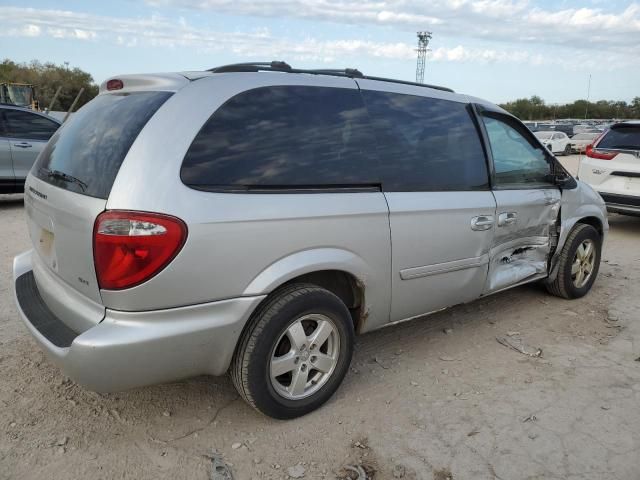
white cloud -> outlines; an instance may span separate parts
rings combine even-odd
[[[30,24],[29,24],[25,26],[24,27],[22,31],[24,35],[25,36],[32,37],[36,37],[40,35],[41,31],[40,27],[36,25]]]
[[[633,2],[621,12],[608,12],[600,8],[566,8],[550,10],[535,7],[527,0],[288,0],[146,0],[147,4],[157,7],[176,7],[190,9],[208,10],[218,13],[267,17],[306,19],[358,25],[380,25],[411,31],[433,29],[439,35],[503,41],[579,47],[592,46],[599,48],[609,46],[616,47],[640,44],[640,4]]]

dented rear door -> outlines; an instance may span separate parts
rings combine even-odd
[[[551,182],[550,176],[554,160],[549,153],[520,121],[505,113],[480,108],[480,113],[490,151],[492,171],[492,188],[497,207],[490,253],[489,272],[483,294],[491,293],[527,281],[546,276],[548,264],[554,241],[555,227],[559,212],[561,195],[558,187]]]

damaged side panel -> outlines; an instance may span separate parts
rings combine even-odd
[[[489,272],[483,294],[488,294],[531,279],[546,276],[549,260],[557,241],[557,231],[556,224],[560,209],[560,191],[556,188],[542,188],[526,190],[502,190],[494,191],[497,205],[497,219],[490,254]]]

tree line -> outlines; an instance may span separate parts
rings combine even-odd
[[[41,109],[47,108],[53,98],[58,87],[62,87],[53,109],[67,111],[82,87],[84,91],[74,109],[77,109],[95,97],[98,93],[98,87],[90,74],[76,67],[72,68],[62,65],[57,65],[51,62],[43,63],[35,60],[28,63],[18,63],[6,58],[0,65],[0,83],[24,83],[34,85],[37,99]]]
[[[500,106],[522,120],[544,120],[570,118],[575,119],[585,118],[598,119],[640,119],[640,96],[636,97],[629,103],[625,101],[617,101],[599,100],[591,103],[586,100],[577,100],[572,103],[562,104],[546,104],[543,99],[538,96],[533,96],[529,98],[523,98],[502,104]]]

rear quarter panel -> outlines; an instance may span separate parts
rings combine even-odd
[[[102,291],[103,301],[108,308],[132,311],[158,309],[202,303],[236,297],[266,294],[297,275],[319,270],[336,269],[351,273],[366,287],[365,310],[369,329],[388,322],[390,298],[390,238],[387,206],[382,192],[342,193],[279,193],[259,194],[202,192],[187,187],[180,181],[180,168],[187,149],[206,120],[227,99],[247,89],[268,85],[310,85],[357,88],[352,79],[280,74],[234,74],[230,73],[197,80],[171,97],[149,122],[132,147],[119,172],[108,200],[107,208],[159,212],[177,216],[186,222],[189,232],[185,246],[168,267],[146,283],[124,291]]]

